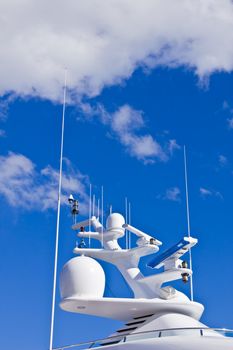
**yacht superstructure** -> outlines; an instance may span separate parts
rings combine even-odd
[[[78,201],[74,199],[72,195],[68,199],[74,219],[73,230],[77,231],[81,241],[72,251],[78,256],[68,261],[63,267],[60,278],[61,301],[60,306],[64,311],[106,317],[123,321],[126,325],[107,338],[80,344],[69,345],[53,349],[54,320],[55,310],[58,253],[59,231],[62,179],[65,111],[66,105],[66,71],[63,92],[63,104],[62,121],[57,215],[52,305],[49,350],[86,349],[96,347],[102,349],[145,350],[170,350],[174,349],[185,350],[222,350],[233,349],[233,331],[222,329],[212,329],[200,322],[204,307],[199,303],[193,301],[191,248],[197,244],[197,239],[191,237],[190,230],[186,152],[184,146],[184,157],[185,185],[188,235],[184,237],[176,244],[159,255],[160,247],[163,243],[156,238],[134,227],[120,214],[111,212],[106,221],[106,227],[104,227],[103,212],[103,186],[101,192],[101,221],[98,209],[98,216],[91,216],[91,184],[90,188],[90,214],[88,220],[76,223],[76,217],[78,213]],[[105,283],[105,273],[97,259],[110,263],[116,266],[133,292],[134,298],[110,298],[104,297]],[[154,255],[148,264],[151,269],[164,269],[148,276],[144,276],[139,267],[139,262],[141,258],[148,255]],[[170,285],[173,281],[180,279],[187,283],[190,277],[191,301],[187,296]],[[119,239],[125,236],[128,231],[137,236],[136,247],[127,244],[125,249],[120,246]],[[84,239],[87,238],[89,242],[94,239],[100,242],[100,249],[86,247]],[[182,257],[189,252],[189,265]]]
[[[118,213],[111,213],[107,218],[105,228],[99,217],[93,216],[86,220],[73,225],[72,229],[76,231],[81,240],[80,244],[73,251],[77,256],[67,262],[63,268],[60,278],[61,301],[60,306],[63,310],[71,312],[106,317],[123,321],[126,325],[105,339],[85,344],[80,348],[98,347],[106,349],[116,349],[121,348],[125,350],[132,349],[163,349],[196,350],[233,349],[233,340],[229,336],[233,336],[233,333],[211,329],[199,321],[205,308],[201,304],[190,300],[185,294],[170,286],[171,282],[180,279],[187,282],[192,272],[183,256],[198,243],[197,239],[190,236],[182,238],[179,242],[163,253],[159,253],[162,242],[158,239],[126,223],[124,217]],[[116,266],[133,292],[134,298],[110,298],[104,297],[105,281],[105,273],[100,264],[96,259],[108,262]],[[153,255],[147,266],[153,269],[164,269],[145,277],[139,267],[140,258],[149,255]],[[118,242],[125,234],[127,230],[137,237],[136,246],[123,249]],[[87,247],[84,243],[84,239],[94,239],[100,241],[100,249]]]

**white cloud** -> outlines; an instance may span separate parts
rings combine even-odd
[[[172,155],[173,155],[174,151],[177,150],[181,149],[181,146],[176,143],[178,142],[174,139],[170,139],[172,140],[169,140],[168,145],[168,152]]]
[[[221,154],[218,156],[218,161],[221,166],[225,166],[228,162],[228,161],[227,157]]]
[[[140,135],[137,134],[145,127],[145,123],[143,117],[143,112],[135,110],[127,105],[123,105],[125,106],[120,107],[117,111],[110,116],[109,120],[111,128],[120,142],[126,149],[130,155],[135,157],[140,160],[143,160],[145,163],[150,162],[157,160],[163,161],[167,160],[167,156],[158,142],[150,134]]]
[[[128,105],[123,105],[125,106],[120,107],[112,116],[111,124],[112,128],[116,133],[121,134],[130,133],[128,132],[133,131],[141,128],[145,126],[145,125],[141,111],[135,110]]]
[[[16,96],[13,94],[9,94],[11,95],[6,96],[0,100],[0,121],[5,121],[7,117],[9,107],[10,103],[11,103],[15,100]]]
[[[143,111],[137,110],[126,104],[120,107],[114,112],[110,113],[100,104],[93,108],[90,104],[84,103],[86,104],[80,104],[79,106],[87,119],[92,120],[93,116],[99,118],[100,122],[109,128],[111,136],[118,140],[125,150],[128,153],[132,156],[145,163],[152,163],[156,161],[167,161],[169,156],[171,155],[169,147],[166,146],[162,147],[158,141],[149,133],[145,131],[147,126],[144,118]],[[171,140],[172,143],[176,140]],[[176,148],[174,145],[173,150]]]
[[[1,129],[0,130],[0,137],[5,137],[6,135],[6,134],[5,130]]]
[[[181,192],[179,188],[175,186],[175,187],[168,188],[165,193],[166,194],[161,195],[160,193],[157,197],[157,199],[167,200],[175,202],[180,202],[181,200],[181,196],[180,198]]]
[[[229,102],[225,100],[223,103],[223,106],[222,107],[224,111],[225,111],[232,116],[233,114],[233,109],[229,103],[227,103]],[[227,125],[229,129],[233,129],[233,118],[229,118],[225,121],[227,121]]]
[[[200,189],[200,193],[202,197],[211,196],[212,196],[212,192],[209,190],[205,188],[201,187]]]
[[[225,100],[224,99],[222,107],[224,111],[225,110],[228,110],[230,108],[229,103]]]
[[[181,193],[179,188],[177,187],[174,187],[167,189],[164,197],[162,198],[167,200],[179,202],[181,200],[180,197],[180,193]]]
[[[216,197],[220,199],[224,199],[223,198],[222,194],[218,191],[214,190],[210,189],[212,190],[202,187],[200,189],[200,194],[203,199],[205,199],[209,197]]]
[[[28,158],[21,154],[16,154],[11,152],[6,156],[0,156],[0,193],[8,202],[12,206],[17,207],[21,207],[28,210],[40,210],[55,209],[57,205],[58,191],[58,179],[59,175],[58,171],[49,166],[48,166],[40,171],[38,171],[32,161]],[[62,204],[67,203],[67,199],[70,193],[72,193],[82,200],[82,212],[86,213],[88,210],[88,197],[86,189],[87,177],[83,175],[73,168],[71,164],[68,160],[64,161],[65,168],[62,185],[62,195],[61,200]]]
[[[229,129],[233,129],[233,118],[229,118],[231,119],[227,119]]]
[[[61,98],[61,86],[63,82],[63,71],[65,66],[69,69],[68,86],[79,94],[98,95],[104,86],[118,84],[124,79],[128,79],[139,65],[149,69],[160,65],[171,67],[185,66],[191,69],[202,78],[215,71],[223,71],[230,72],[233,68],[233,5],[231,0],[147,0],[143,1],[123,0],[90,0],[80,1],[72,0],[68,2],[57,0],[44,1],[26,0],[19,1],[13,0],[3,0],[0,5],[1,23],[0,41],[1,45],[0,86],[0,95],[12,90],[21,95],[28,94],[48,98],[55,100]]]

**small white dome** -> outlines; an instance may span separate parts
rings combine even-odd
[[[60,279],[60,290],[62,298],[75,297],[82,297],[86,298],[91,297],[95,297],[99,298],[103,297],[105,286],[105,275],[102,267],[97,261],[92,258],[84,256],[78,256],[68,261],[64,266],[61,272]]]
[[[124,218],[121,214],[117,213],[113,213],[109,215],[106,222],[106,229],[109,230],[122,229],[122,227],[125,223],[125,219]]]

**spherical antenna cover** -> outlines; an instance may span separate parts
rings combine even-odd
[[[99,298],[103,297],[105,286],[105,274],[100,264],[94,259],[89,257],[83,256],[78,256],[68,261],[64,266],[61,272],[60,277],[60,291],[62,299],[69,298]]]
[[[125,230],[121,227],[125,224],[125,220],[124,218],[121,214],[117,213],[113,213],[109,215],[106,222],[106,229],[110,231],[111,230],[118,230],[120,229],[124,231]]]

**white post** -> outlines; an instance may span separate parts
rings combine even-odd
[[[90,249],[91,237],[90,239],[91,224],[91,218],[92,202],[92,186],[90,183],[89,196],[89,235],[88,239],[89,247]]]
[[[93,214],[91,215],[95,216],[95,193],[93,196],[93,211],[92,209]]]
[[[190,237],[191,234],[190,229],[190,219],[189,200],[188,185],[187,168],[186,149],[184,145],[184,164],[185,180],[185,184],[186,202],[186,206],[187,222],[188,236]],[[193,301],[193,278],[191,274],[190,279],[190,289],[191,301]],[[192,258],[191,247],[189,250],[189,262],[190,268],[192,271]]]
[[[131,224],[131,204],[129,201],[128,206],[128,222],[130,226]],[[129,230],[129,249],[131,249],[131,233]]]
[[[97,215],[99,221],[100,211],[100,201],[98,198],[97,205]]]
[[[104,217],[104,189],[102,185],[101,188],[101,209],[102,207],[101,212],[102,230],[101,235],[102,233],[102,240],[101,238],[102,248],[103,246],[103,233],[104,221],[103,223]]]
[[[59,178],[58,195],[57,212],[56,233],[55,249],[54,266],[53,290],[52,301],[51,323],[50,332],[50,343],[49,350],[52,350],[53,346],[54,325],[55,307],[56,294],[57,270],[58,255],[59,243],[59,231],[60,217],[61,195],[62,181],[63,159],[63,154],[64,134],[65,118],[66,96],[67,74],[67,69],[65,72],[65,82],[63,90],[63,102],[62,123],[61,137],[60,156],[60,163]]]
[[[128,225],[128,201],[126,196],[125,199],[125,221]],[[126,245],[126,249],[128,249],[128,232],[126,228],[125,233]]]

